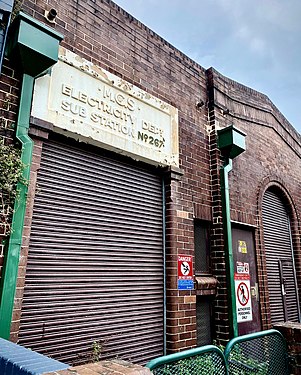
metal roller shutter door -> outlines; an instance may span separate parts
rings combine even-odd
[[[280,273],[283,280],[285,280],[285,293],[284,297],[285,313],[285,320],[287,321],[298,322],[298,313],[296,295],[296,290],[295,292],[296,287],[295,280],[294,275],[295,277],[294,267],[292,259],[281,259],[280,262],[281,271]]]
[[[289,217],[284,205],[276,193],[268,190],[264,195],[262,207],[262,214],[264,234],[264,241],[266,260],[267,273],[269,296],[271,311],[271,317],[272,323],[282,322],[285,321],[285,307],[287,310],[289,320],[298,322],[298,304],[295,279],[294,267],[284,266],[283,271],[285,275],[287,283],[286,293],[287,293],[286,306],[284,306],[282,293],[280,265],[283,259],[289,259],[292,265],[293,262],[292,248]]]
[[[138,363],[143,363],[163,353],[163,309],[162,190],[160,178],[148,171],[56,142],[48,142],[43,147],[41,167],[38,176],[38,192],[35,198],[19,338],[20,344],[42,353],[71,364],[77,364],[93,360],[101,348],[101,359],[119,357]]]

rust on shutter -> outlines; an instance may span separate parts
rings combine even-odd
[[[269,296],[271,311],[271,317],[272,323],[282,322],[288,320],[298,322],[299,318],[299,307],[296,283],[296,279],[290,228],[290,222],[288,214],[284,205],[276,193],[272,190],[268,190],[264,193],[262,208],[262,215],[264,234],[264,241],[268,284]]]
[[[35,198],[19,338],[20,344],[42,353],[71,364],[77,364],[95,360],[117,357],[139,363],[144,363],[153,358],[163,354],[163,311],[162,190],[160,177],[147,170],[58,142],[47,142],[43,148],[41,167],[38,176],[38,192]]]

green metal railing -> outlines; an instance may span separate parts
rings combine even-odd
[[[284,338],[279,331],[273,329],[238,337],[231,340],[226,347],[224,353],[228,367],[229,374],[234,375],[289,375],[288,364],[288,359],[286,343]]]
[[[172,354],[155,359],[149,362],[146,366],[152,371],[154,375],[200,375],[198,374],[207,375],[227,375],[228,373],[224,355],[220,349],[212,345],[208,345],[206,346],[192,349],[177,353]]]
[[[187,350],[182,352],[160,357],[149,362],[146,366],[152,371],[154,375],[253,375],[289,375],[287,349],[285,340],[279,331],[273,329],[242,336],[232,339],[226,347],[224,353],[218,348],[212,345]]]

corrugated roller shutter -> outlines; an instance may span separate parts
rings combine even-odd
[[[162,240],[162,191],[160,178],[148,171],[85,151],[55,142],[48,142],[43,148],[41,168],[38,175],[38,192],[35,199],[19,339],[20,344],[65,362],[75,364],[90,361],[96,358],[101,350],[101,358],[121,357],[141,364],[163,353],[163,263]]]
[[[211,331],[212,324],[211,320],[212,314],[211,305],[211,301],[210,297],[206,296],[197,296],[196,307],[196,315],[197,321],[196,319],[197,327],[197,345],[200,346],[207,345],[212,343],[212,329]]]
[[[289,309],[288,314],[291,317],[298,316],[298,311],[297,296],[294,271],[294,267],[286,268],[286,276],[292,281],[290,293],[290,301],[289,306],[284,306],[280,273],[280,265],[279,261],[284,258],[292,260],[292,249],[290,227],[289,217],[284,205],[276,193],[269,190],[264,193],[262,208],[262,215],[264,234],[264,241],[266,260],[267,274],[269,295],[271,310],[271,317],[272,323],[282,322],[285,321],[285,308]],[[293,298],[294,303],[291,302]]]
[[[296,289],[293,264],[292,260],[281,260],[282,276],[284,281],[285,295],[284,302],[285,300],[286,316],[286,321],[298,322],[298,313],[296,296],[295,287]]]

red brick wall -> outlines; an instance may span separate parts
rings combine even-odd
[[[301,324],[299,323],[285,322],[287,323],[279,323],[274,327],[281,332],[285,339],[287,344],[287,348],[289,357],[289,370],[292,375],[299,375],[301,372]]]
[[[222,164],[220,153],[217,146],[217,131],[219,127],[218,114],[215,108],[214,77],[211,70],[206,71],[207,78],[208,96],[209,118],[208,130],[210,135],[210,175],[212,198],[212,219],[211,242],[211,250],[212,272],[213,276],[217,278],[218,282],[218,292],[217,296],[214,300],[214,318],[215,338],[218,344],[226,345],[230,338],[229,333],[228,297],[227,280],[226,280],[223,227],[221,199],[220,186],[220,168]]]
[[[194,255],[194,247],[193,218],[211,219],[210,171],[209,158],[209,139],[207,131],[207,111],[206,106],[198,110],[196,106],[197,101],[206,101],[206,77],[204,69],[122,10],[111,1],[87,2],[78,2],[36,1],[35,3],[25,0],[22,10],[44,23],[44,9],[56,8],[58,14],[55,25],[49,25],[66,36],[61,45],[107,70],[119,76],[178,108],[179,112],[180,156],[180,169],[184,172],[182,177],[173,172],[167,174],[166,194],[167,206],[166,224],[167,240],[166,244],[168,285],[167,290],[167,344],[170,352],[194,346],[196,342],[195,292],[177,291],[177,254],[184,254]],[[19,298],[14,316],[14,331],[11,337],[16,337],[19,314]],[[21,292],[24,276],[20,267],[20,277],[18,283]],[[30,222],[29,211],[26,221],[25,236]],[[23,250],[26,255],[27,239],[24,237]],[[29,196],[28,207],[31,208],[33,196]],[[34,165],[31,173],[35,173]]]
[[[218,293],[214,303],[215,333],[221,343],[228,341],[227,288],[225,274],[219,177],[220,158],[216,142],[216,129],[233,124],[247,133],[247,151],[233,162],[233,170],[230,174],[231,204],[231,216],[233,220],[259,226],[256,232],[256,246],[264,327],[270,326],[266,290],[260,209],[260,200],[266,186],[275,179],[292,204],[292,214],[295,248],[300,253],[300,229],[296,222],[301,209],[300,180],[300,138],[265,96],[225,78],[213,70],[206,71],[109,0],[70,2],[50,0],[24,1],[22,10],[44,23],[44,9],[56,8],[57,12],[56,24],[47,24],[64,35],[63,46],[178,108],[179,116],[180,170],[167,171],[166,180],[167,322],[167,341],[168,351],[176,351],[194,346],[196,342],[196,300],[195,291],[177,291],[177,254],[194,255],[193,218],[212,220],[212,249],[213,273],[219,280]],[[35,185],[35,175],[38,167],[42,141],[33,136],[35,142],[34,159],[23,242],[12,336],[15,341],[17,336],[22,298],[31,214]],[[6,95],[11,89],[17,95],[17,82],[13,70],[6,68],[7,79],[14,84],[3,86],[4,96],[0,96],[2,106]],[[299,256],[297,263],[299,279],[301,279],[301,260]],[[196,101],[204,101],[204,107],[197,110]],[[230,114],[225,115],[226,108]]]
[[[300,261],[301,252],[300,241],[300,235],[301,191],[300,187],[301,171],[301,136],[297,133],[266,96],[224,77],[212,69],[208,73],[210,79],[210,91],[214,99],[214,114],[217,126],[222,127],[232,124],[246,133],[246,151],[233,161],[233,169],[229,175],[231,207],[231,219],[240,222],[257,226],[255,232],[257,265],[258,269],[262,321],[264,329],[271,327],[266,276],[263,236],[263,230],[261,218],[261,207],[263,195],[266,189],[271,186],[276,186],[290,214],[299,289],[301,284]]]
[[[6,144],[12,144],[14,136],[14,124],[16,120],[18,108],[19,84],[19,78],[18,74],[14,70],[9,67],[9,63],[5,58],[4,61],[0,78],[0,141]],[[4,245],[2,241],[6,238],[6,235],[8,230],[7,226],[3,223],[2,218],[0,213],[0,274],[1,276],[3,262],[4,258]]]

